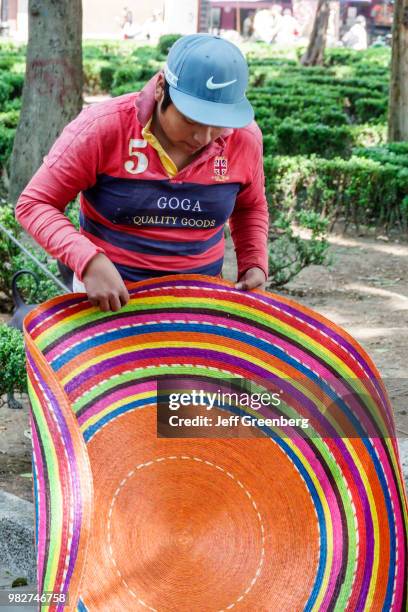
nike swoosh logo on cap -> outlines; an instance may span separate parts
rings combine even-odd
[[[213,80],[213,76],[212,76],[207,80],[206,85],[208,89],[218,89],[226,87],[236,82],[238,80],[236,79],[222,83],[214,83]]]

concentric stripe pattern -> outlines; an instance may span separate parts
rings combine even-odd
[[[24,320],[32,418],[39,584],[44,591],[70,592],[70,609],[87,610],[80,596],[80,583],[92,513],[92,482],[86,448],[94,435],[118,416],[148,406],[155,410],[158,379],[171,375],[186,375],[200,379],[246,379],[265,389],[282,389],[284,400],[273,415],[309,419],[309,435],[290,434],[286,428],[262,428],[283,451],[305,482],[319,522],[319,559],[314,583],[303,610],[407,610],[407,506],[391,407],[377,369],[358,343],[340,328],[318,314],[283,297],[261,291],[240,292],[224,281],[205,276],[182,275],[157,278],[128,285],[131,301],[117,313],[102,313],[81,295],[61,296],[41,305]],[[254,414],[249,408],[239,407],[239,411]],[[261,407],[259,416],[268,416],[267,410]],[[64,609],[56,603],[50,610]],[[235,412],[237,407],[222,407]]]

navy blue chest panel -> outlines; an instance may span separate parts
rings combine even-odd
[[[204,185],[192,183],[175,183],[168,180],[149,181],[134,179],[123,179],[99,174],[96,184],[91,188],[83,192],[85,197],[100,214],[112,223],[128,226],[162,227],[208,229],[223,225],[230,216],[234,208],[237,194],[240,188],[240,183],[223,183],[208,185]]]

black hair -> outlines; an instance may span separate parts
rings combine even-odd
[[[172,102],[169,91],[169,83],[164,78],[164,95],[161,106],[161,111],[164,112],[172,103]]]

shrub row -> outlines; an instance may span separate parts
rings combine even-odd
[[[397,225],[405,232],[408,228],[408,167],[401,165],[387,164],[371,159],[354,156],[347,160],[336,158],[330,160],[314,156],[309,157],[299,156],[265,156],[266,189],[272,215],[278,210],[312,210],[328,218],[332,225],[341,218],[347,224],[351,222],[357,226],[364,225],[392,226]]]

